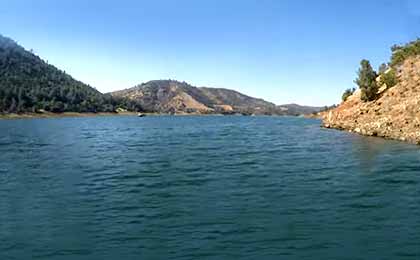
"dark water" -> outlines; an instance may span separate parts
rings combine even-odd
[[[362,137],[332,130],[319,129],[319,121],[296,118],[266,117],[105,117],[0,121],[0,259],[353,259],[420,259],[420,147],[379,139]]]

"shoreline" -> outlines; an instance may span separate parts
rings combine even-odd
[[[353,134],[355,134],[361,136],[378,138],[391,141],[395,141],[416,145],[420,145],[420,140],[411,136],[408,134],[391,134],[381,131],[375,130],[377,131],[371,131],[364,128],[360,128],[358,127],[354,128],[347,125],[340,125],[334,124],[334,125],[327,123],[324,120],[321,125],[322,128],[327,129],[331,129],[337,131],[347,132]]]
[[[0,113],[0,120],[9,120],[32,119],[37,119],[60,118],[67,118],[90,117],[98,117],[121,116],[133,116],[137,117],[139,113],[140,113],[146,116],[246,116],[247,115],[239,115],[235,114],[231,115],[217,114],[211,114],[189,113],[178,113],[174,114],[160,113],[152,113],[130,112],[113,112],[86,113],[72,112],[55,113],[49,112],[45,112],[43,113],[24,113],[20,114],[14,113],[10,113],[4,114]],[[288,115],[260,115],[263,116],[271,116],[278,117],[276,116],[288,117]],[[311,119],[319,119],[316,117],[310,117],[306,116],[301,116],[302,118]],[[258,116],[257,114],[253,116]]]
[[[18,114],[14,113],[0,114],[0,120],[24,119],[33,119],[52,118],[56,118],[79,117],[95,117],[116,116],[137,116],[138,113],[134,112],[119,112],[121,113],[116,112],[114,113],[110,112],[88,113],[71,112],[55,113],[49,112],[45,112],[43,113],[26,113]],[[150,115],[154,115],[152,114],[145,113],[143,114]]]
[[[28,119],[36,119],[59,118],[69,118],[74,117],[72,118],[83,117],[97,117],[120,116],[133,116],[137,117],[139,113],[140,113],[146,116],[227,116],[222,114],[211,114],[189,113],[181,113],[171,114],[163,113],[129,112],[106,112],[90,113],[68,112],[58,113],[46,112],[41,113],[23,113],[19,114],[15,113],[0,113],[0,120]]]

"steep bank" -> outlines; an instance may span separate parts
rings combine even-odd
[[[382,137],[420,144],[420,56],[413,56],[407,58],[395,68],[397,73],[398,82],[394,87],[387,89],[383,87],[379,90],[378,97],[375,101],[363,102],[360,97],[362,91],[358,90],[338,107],[329,111],[323,115],[323,126],[329,128],[333,128],[351,131],[359,134]]]

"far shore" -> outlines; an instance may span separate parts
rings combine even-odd
[[[81,117],[96,117],[119,116],[137,116],[140,114],[147,116],[228,116],[230,115],[216,114],[188,113],[178,113],[174,114],[162,113],[157,113],[135,112],[106,112],[90,113],[68,112],[58,113],[46,112],[41,113],[0,113],[0,120],[23,119],[31,119],[54,118]],[[319,116],[309,115],[301,115],[302,117],[309,118],[319,118]],[[233,114],[230,116],[237,116],[241,114]],[[273,116],[281,116],[279,115],[270,115]]]
[[[71,112],[55,113],[49,112],[45,112],[43,113],[9,113],[1,114],[0,112],[0,119],[24,119],[47,118],[53,118],[76,117],[87,117],[108,116],[136,116],[139,114],[135,112],[113,112],[115,113],[110,112],[88,113]],[[153,114],[145,113],[143,114],[147,115],[151,115]]]
[[[68,112],[59,113],[45,112],[40,113],[0,113],[0,120],[5,119],[27,119],[50,118],[55,118],[78,117],[95,117],[118,116],[137,116],[140,114],[147,116],[190,116],[199,115],[204,116],[209,115],[222,116],[222,114],[212,114],[190,113],[179,113],[175,114],[161,113],[134,112],[106,112],[90,113]]]

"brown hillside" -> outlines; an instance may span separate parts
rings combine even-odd
[[[380,91],[380,96],[377,100],[365,103],[360,100],[360,90],[357,91],[337,108],[330,111],[324,115],[324,119],[323,126],[330,128],[335,128],[347,130],[366,135],[378,136],[416,143],[420,143],[420,56],[407,58],[398,68],[398,75],[399,83],[395,86],[389,89],[382,88]]]

